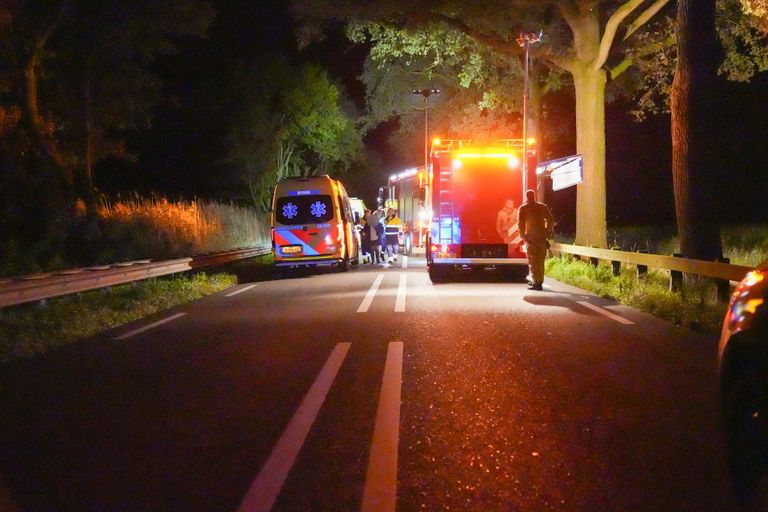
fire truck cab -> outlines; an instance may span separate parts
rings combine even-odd
[[[524,242],[518,237],[504,239],[497,229],[497,220],[507,201],[512,200],[516,209],[522,205],[524,194],[522,173],[523,139],[506,139],[487,144],[478,144],[468,140],[437,140],[433,142],[431,154],[431,170],[428,183],[432,214],[426,254],[429,276],[434,283],[448,280],[451,271],[466,269],[495,270],[509,271],[520,277],[527,273],[527,259]],[[528,152],[529,170],[536,169],[530,163],[536,152],[531,147]],[[511,234],[514,226],[509,228]]]

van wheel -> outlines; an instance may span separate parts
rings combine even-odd
[[[413,250],[411,234],[409,233],[410,234],[406,234],[404,242],[404,251],[406,255],[411,256],[413,252]]]
[[[345,258],[340,262],[338,267],[340,271],[345,272],[349,270],[349,258]]]

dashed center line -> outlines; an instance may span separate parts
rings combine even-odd
[[[269,458],[260,471],[240,506],[237,512],[269,512],[272,507],[299,452],[341,366],[352,343],[338,343],[302,402],[274,448]]]
[[[187,314],[182,312],[155,322],[134,330],[130,331],[119,336],[114,338],[114,340],[121,340],[129,338],[133,336],[144,332],[158,326],[174,320]]]
[[[622,324],[627,325],[633,325],[634,322],[618,315],[608,310],[592,304],[586,301],[576,301],[580,304],[607,317],[612,319]]]
[[[408,265],[408,256],[403,256],[402,259],[402,267],[403,269],[407,269]]]
[[[407,274],[403,273],[404,274],[400,274],[399,282],[394,312],[405,312],[406,302],[407,278]]]
[[[380,397],[378,405],[362,503],[361,512],[394,512],[396,507],[397,472],[403,359],[403,342],[391,342],[388,346]]]

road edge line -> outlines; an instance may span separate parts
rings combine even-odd
[[[133,330],[116,337],[112,340],[123,340],[144,332],[161,325],[169,322],[186,315],[187,314],[183,312],[181,312],[155,322]]]
[[[612,312],[598,306],[592,304],[586,301],[575,301],[579,304],[592,310],[597,312],[622,324],[627,325],[634,325],[634,322],[618,315]]]

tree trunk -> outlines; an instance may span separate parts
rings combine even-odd
[[[24,109],[26,121],[34,141],[40,154],[50,162],[55,168],[61,172],[63,180],[70,188],[73,184],[73,171],[68,167],[55,142],[46,127],[46,121],[40,111],[39,102],[37,67],[42,56],[44,41],[36,46],[25,67],[24,72],[26,93]]]
[[[588,66],[582,66],[572,72],[575,88],[576,108],[577,153],[583,154],[584,181],[577,186],[576,227],[576,244],[586,246],[607,247],[606,202],[605,94],[606,74],[604,69],[593,70]]]
[[[717,114],[712,109],[717,104],[715,8],[715,0],[679,0],[677,16],[677,65],[671,93],[672,170],[677,224],[681,252],[685,257],[698,259],[713,260],[722,257],[717,208],[713,192],[716,173],[716,148]]]

